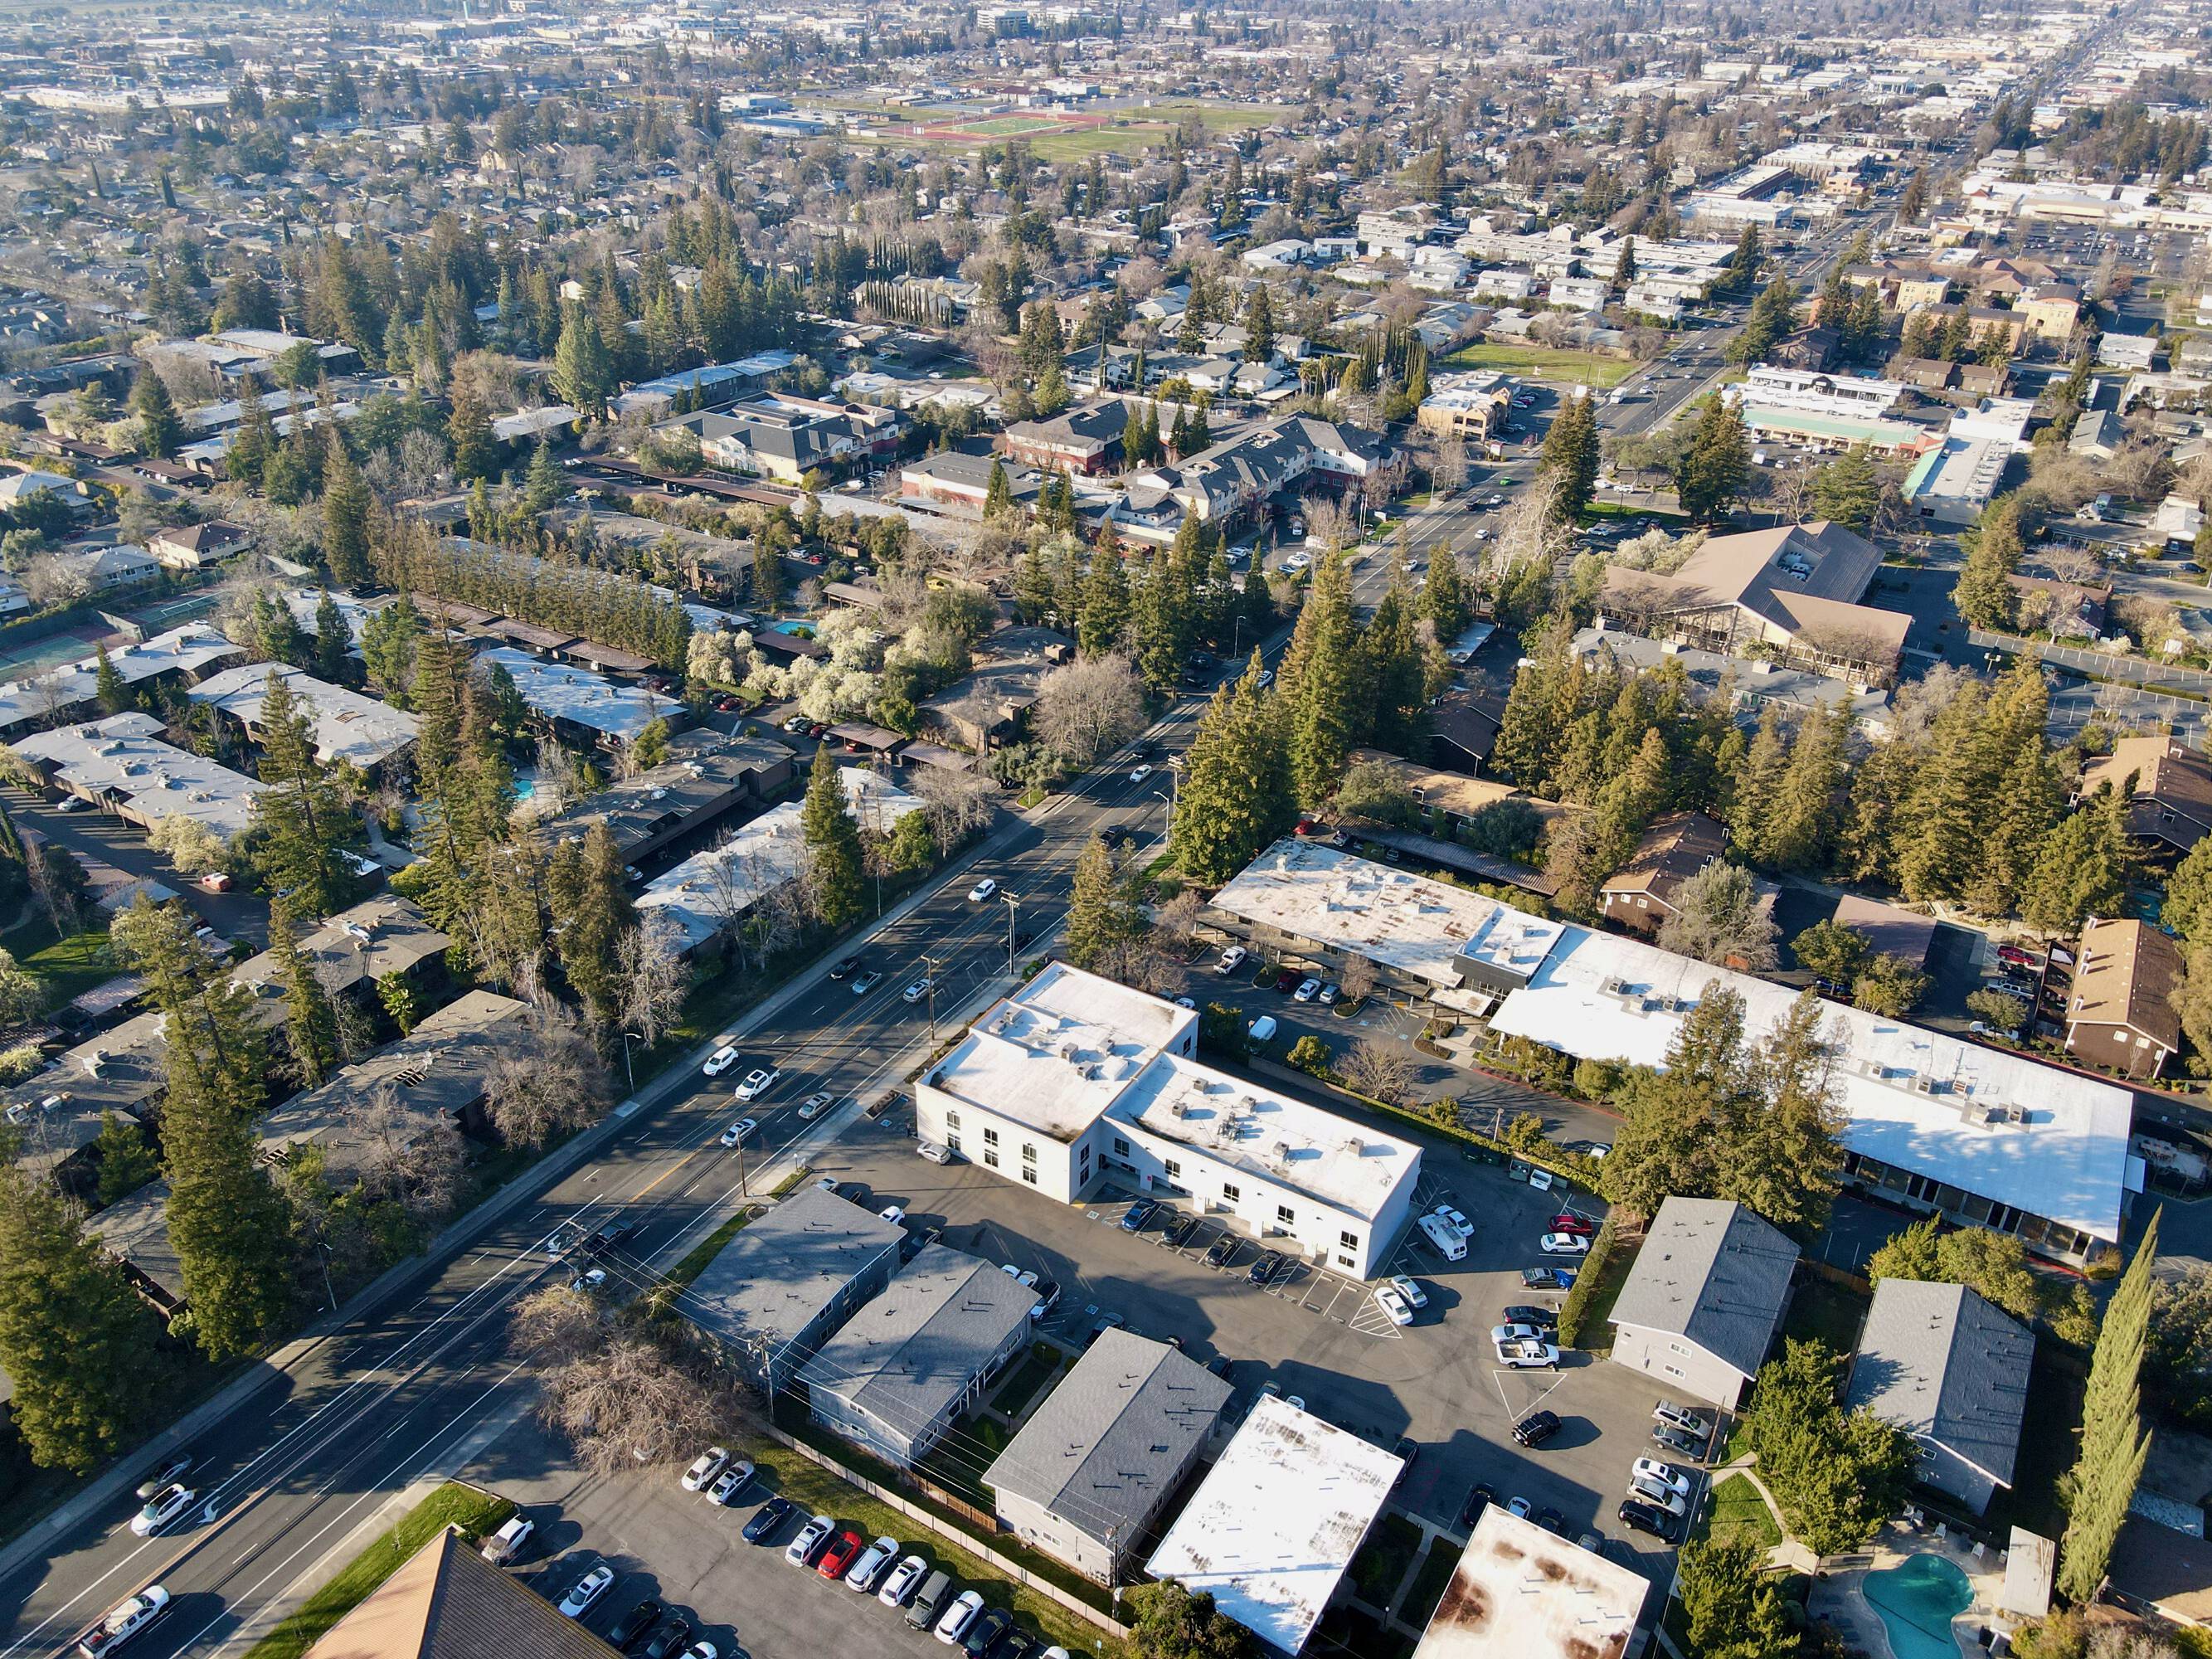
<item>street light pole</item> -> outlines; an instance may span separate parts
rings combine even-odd
[[[933,1052],[937,1043],[938,1036],[934,1004],[938,959],[925,954],[921,958],[925,965],[925,971],[931,1048]]]
[[[1019,896],[1008,893],[1001,893],[1009,908],[1008,939],[1008,972],[1011,978],[1016,975],[1016,961],[1015,926]]]

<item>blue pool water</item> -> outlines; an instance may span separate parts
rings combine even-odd
[[[513,795],[517,801],[529,800],[534,794],[536,788],[535,781],[527,777],[516,779],[513,785]]]
[[[811,639],[815,637],[816,630],[812,624],[803,621],[793,620],[774,623],[774,630],[792,636]]]
[[[1885,1625],[1894,1659],[1959,1659],[1960,1649],[1951,1632],[1951,1620],[1971,1605],[1973,1595],[1965,1574],[1952,1563],[1936,1554],[1918,1554],[1893,1568],[1869,1573],[1863,1583],[1863,1593]]]

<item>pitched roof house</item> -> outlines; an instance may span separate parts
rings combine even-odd
[[[1920,1451],[1916,1479],[1983,1514],[1997,1488],[2011,1486],[2024,1419],[2034,1338],[2028,1329],[1965,1285],[1887,1278],[1877,1282],[1852,1364],[1846,1409],[1865,1408],[1909,1434]]]
[[[2090,921],[2081,936],[2066,1012],[2068,1052],[2092,1064],[2113,1067],[2132,1076],[2155,1077],[2179,1047],[2182,1030],[2171,998],[2182,977],[2182,955],[2172,938],[2140,921],[2130,918]]]
[[[329,1630],[308,1650],[308,1659],[474,1659],[494,1652],[516,1659],[613,1659],[615,1650],[576,1620],[564,1618],[550,1601],[490,1563],[454,1528],[450,1528],[423,1547]]]
[[[1701,812],[1684,811],[1662,816],[1649,827],[1626,863],[1604,881],[1600,892],[1607,919],[1646,936],[1656,936],[1667,918],[1677,913],[1674,899],[1683,884],[1723,856],[1726,842],[1725,827]]]
[[[2122,790],[2134,778],[2126,823],[2131,836],[2185,854],[2212,828],[2212,761],[2173,738],[2153,735],[2118,739],[2111,754],[2084,767],[2076,795],[2087,797],[2106,784]]]
[[[1660,1206],[1613,1309],[1616,1339],[1611,1360],[1725,1407],[1734,1407],[1763,1362],[1787,1302],[1799,1249],[1785,1235],[1744,1206],[1729,1200],[1669,1197]]]

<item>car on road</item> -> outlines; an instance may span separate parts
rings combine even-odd
[[[510,1516],[495,1533],[483,1541],[480,1553],[483,1559],[495,1566],[504,1565],[519,1559],[535,1530],[535,1521],[520,1514]]]
[[[770,1066],[751,1070],[734,1090],[734,1097],[738,1100],[749,1102],[757,1098],[780,1079],[781,1074],[780,1067]]]
[[[1546,1232],[1539,1240],[1539,1248],[1544,1254],[1578,1255],[1588,1253],[1590,1240],[1581,1235],[1562,1231]]]
[[[908,1004],[917,1004],[930,994],[935,984],[933,976],[926,975],[907,986],[902,994],[903,1000]]]
[[[895,1607],[902,1607],[913,1594],[927,1573],[927,1564],[920,1555],[908,1555],[892,1567],[881,1586],[874,1592],[881,1605]]]
[[[734,1460],[720,1475],[708,1492],[710,1500],[719,1506],[730,1507],[737,1502],[739,1495],[751,1481],[756,1472],[754,1464],[747,1460],[740,1458]]]
[[[167,1613],[172,1597],[163,1585],[151,1584],[110,1608],[101,1618],[79,1638],[72,1651],[80,1659],[103,1659],[133,1639]]]
[[[1265,1285],[1284,1265],[1285,1259],[1278,1251],[1265,1251],[1251,1266],[1247,1273],[1249,1282],[1255,1285]]]
[[[830,1106],[835,1097],[827,1092],[817,1092],[807,1097],[798,1107],[798,1115],[801,1121],[811,1121]]]
[[[1461,1530],[1471,1530],[1486,1508],[1498,1501],[1497,1495],[1491,1487],[1484,1484],[1478,1484],[1472,1488],[1462,1505],[1458,1514],[1458,1525]]]
[[[1310,1003],[1316,998],[1322,988],[1322,981],[1316,978],[1307,977],[1299,983],[1293,993],[1293,1000],[1299,1003]]]
[[[197,1500],[198,1492],[179,1484],[173,1484],[157,1492],[141,1510],[130,1524],[131,1532],[143,1538],[150,1538],[158,1534],[187,1512]]]
[[[1152,775],[1153,769],[1148,764],[1142,764],[1133,769],[1129,775],[1129,781],[1133,783],[1141,783]]]
[[[1655,1421],[1695,1437],[1701,1441],[1710,1437],[1713,1426],[1711,1419],[1697,1410],[1668,1400],[1661,1400],[1653,1407],[1652,1416]]]
[[[568,1287],[570,1291],[580,1295],[596,1295],[605,1288],[609,1276],[603,1267],[592,1267],[572,1278]]]
[[[641,1650],[641,1659],[668,1659],[690,1641],[693,1627],[684,1615],[678,1614],[672,1617],[655,1632]]]
[[[1686,1496],[1692,1486],[1691,1476],[1666,1462],[1650,1458],[1638,1458],[1633,1463],[1631,1473],[1632,1481],[1650,1480],[1657,1483],[1664,1489],[1680,1496]]]
[[[706,1490],[728,1464],[730,1454],[726,1449],[718,1446],[711,1448],[694,1461],[680,1480],[682,1489],[690,1493]]]
[[[1395,1275],[1387,1281],[1387,1287],[1394,1291],[1407,1302],[1409,1306],[1417,1310],[1427,1306],[1428,1299],[1426,1293],[1414,1279],[1404,1275]]]
[[[177,1453],[171,1455],[160,1463],[136,1489],[136,1497],[143,1501],[150,1499],[164,1489],[176,1483],[194,1465],[191,1455]]]
[[[1271,1015],[1262,1015],[1250,1023],[1248,1034],[1252,1042],[1263,1043],[1273,1040],[1279,1028],[1277,1020]]]
[[[1140,1200],[1132,1205],[1121,1220],[1120,1226],[1122,1231],[1134,1233],[1141,1230],[1158,1212],[1161,1206],[1153,1200]]]
[[[615,1581],[616,1574],[611,1566],[601,1563],[586,1573],[558,1603],[558,1611],[563,1617],[579,1620],[601,1598]]]
[[[757,1545],[766,1542],[789,1516],[796,1512],[796,1506],[790,1499],[778,1496],[768,1499],[743,1528],[742,1535],[747,1543]]]
[[[1597,1228],[1589,1218],[1570,1212],[1562,1212],[1551,1217],[1549,1225],[1553,1231],[1586,1237],[1594,1236]]]
[[[796,1565],[811,1565],[828,1541],[835,1525],[830,1516],[817,1514],[809,1519],[786,1549],[786,1561]]]
[[[994,878],[985,877],[977,882],[969,891],[967,896],[969,902],[982,902],[994,896],[1000,889]]]
[[[830,969],[828,976],[831,981],[842,981],[861,969],[864,958],[855,956],[841,960]]]
[[[702,1066],[703,1074],[709,1077],[718,1077],[737,1061],[740,1052],[737,1046],[726,1044],[717,1049],[710,1055]]]
[[[618,1616],[609,1628],[605,1637],[609,1644],[618,1650],[627,1650],[639,1641],[657,1623],[666,1610],[664,1603],[648,1596]]]
[[[1208,1247],[1204,1259],[1208,1267],[1220,1268],[1226,1266],[1236,1252],[1239,1241],[1236,1235],[1225,1231]]]
[[[1646,1533],[1670,1545],[1676,1541],[1677,1532],[1673,1517],[1650,1504],[1637,1500],[1623,1500],[1617,1510],[1617,1521],[1634,1530]]]
[[[719,1145],[725,1149],[736,1148],[757,1130],[757,1120],[744,1117],[732,1124],[719,1136]]]
[[[834,1581],[841,1578],[853,1565],[864,1548],[864,1540],[857,1531],[848,1528],[839,1532],[823,1553],[817,1565],[817,1571],[821,1577]]]
[[[1439,1204],[1430,1212],[1462,1239],[1471,1239],[1475,1232],[1473,1224],[1461,1211],[1449,1204]]]
[[[1232,945],[1224,951],[1216,963],[1214,970],[1217,975],[1226,975],[1237,970],[1249,959],[1249,951],[1242,945]]]
[[[854,997],[864,995],[884,980],[885,976],[884,970],[870,969],[859,974],[852,981],[852,991]]]
[[[962,1592],[947,1608],[935,1626],[934,1634],[939,1642],[951,1645],[959,1642],[983,1609],[984,1601],[981,1593],[971,1589]]]
[[[1413,1322],[1413,1311],[1410,1303],[1392,1285],[1387,1284],[1376,1288],[1373,1298],[1395,1325],[1402,1327],[1410,1326]]]
[[[1677,1456],[1693,1461],[1702,1461],[1705,1449],[1704,1442],[1677,1429],[1663,1425],[1657,1425],[1652,1429],[1650,1437],[1652,1443]]]
[[[1562,1425],[1560,1418],[1548,1410],[1539,1410],[1517,1421],[1511,1431],[1515,1441],[1525,1449],[1534,1449],[1558,1435]]]

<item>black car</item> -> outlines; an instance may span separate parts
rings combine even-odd
[[[1252,1264],[1247,1273],[1249,1281],[1255,1285],[1263,1285],[1282,1263],[1283,1258],[1278,1252],[1267,1251]]]
[[[989,1655],[988,1659],[1031,1659],[1042,1650],[1039,1640],[1016,1628],[1011,1628],[1002,1636],[998,1645]]]
[[[1162,1207],[1155,1200],[1139,1200],[1126,1212],[1120,1224],[1121,1230],[1133,1233],[1139,1231]]]
[[[1655,1506],[1631,1499],[1621,1502],[1617,1512],[1617,1520],[1632,1529],[1646,1533],[1670,1544],[1674,1543],[1676,1531],[1673,1516]]]
[[[1535,1517],[1536,1524],[1562,1538],[1567,1536],[1565,1518],[1559,1511],[1548,1507],[1539,1511]]]
[[[1013,1625],[1012,1615],[1001,1609],[986,1607],[971,1624],[961,1642],[962,1650],[971,1659],[981,1659]]]
[[[679,1653],[688,1644],[692,1634],[692,1627],[687,1620],[678,1614],[660,1626],[642,1649],[642,1659],[670,1659],[670,1656]]]
[[[1504,1322],[1528,1324],[1544,1329],[1556,1328],[1558,1314],[1553,1308],[1534,1304],[1512,1304],[1502,1309],[1502,1317]]]
[[[1084,1346],[1086,1350],[1098,1340],[1108,1330],[1123,1327],[1126,1322],[1120,1314],[1110,1310],[1100,1316],[1085,1338]]]
[[[1224,1356],[1218,1353],[1206,1362],[1206,1369],[1218,1378],[1229,1381],[1232,1362]]]
[[[1412,1468],[1418,1455],[1418,1443],[1409,1437],[1401,1434],[1397,1438],[1394,1446],[1394,1454],[1402,1461],[1399,1479],[1402,1479]]]
[[[829,976],[832,981],[842,981],[863,967],[863,959],[857,956],[846,958],[835,964],[830,970]]]
[[[1224,1232],[1207,1249],[1205,1258],[1207,1266],[1217,1268],[1224,1267],[1237,1249],[1238,1240],[1234,1234]]]
[[[1560,1430],[1561,1421],[1556,1414],[1547,1410],[1540,1410],[1522,1419],[1513,1426],[1513,1437],[1522,1448],[1532,1449],[1541,1445],[1555,1436]]]
[[[1170,1248],[1180,1249],[1195,1236],[1202,1224],[1199,1217],[1186,1218],[1161,1237],[1160,1243]]]
[[[1462,1530],[1471,1530],[1486,1509],[1497,1501],[1495,1492],[1486,1485],[1478,1484],[1472,1488],[1459,1510],[1458,1525]]]
[[[648,1597],[623,1613],[607,1632],[607,1641],[617,1649],[626,1650],[643,1638],[666,1610],[662,1601]]]
[[[795,1512],[796,1505],[790,1500],[781,1497],[773,1497],[769,1499],[744,1525],[742,1534],[746,1542],[757,1545],[768,1542],[787,1518]]]

